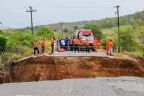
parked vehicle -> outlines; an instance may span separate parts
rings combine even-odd
[[[90,30],[86,30],[82,29],[84,30],[78,30],[76,34],[76,36],[78,39],[82,39],[84,42],[85,44],[86,40],[89,40],[89,48],[92,50],[94,50],[93,46],[94,40],[94,36],[92,31]],[[81,48],[81,50],[82,50],[82,49]]]

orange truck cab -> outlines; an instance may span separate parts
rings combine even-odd
[[[92,31],[90,30],[78,30],[76,34],[76,37],[79,39],[83,40],[83,41],[85,45],[87,39],[89,42],[89,46],[91,50],[94,50],[93,46],[94,42],[94,36]]]

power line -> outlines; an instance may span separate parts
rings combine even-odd
[[[119,11],[120,6],[118,5],[114,7],[117,9],[116,15],[117,13],[117,19],[118,31],[118,51],[120,54],[120,35],[119,37],[120,33],[120,29],[119,31],[120,27],[120,23],[119,18],[120,20]]]
[[[32,10],[34,9],[30,6],[30,8],[29,6],[30,10],[26,10],[26,12],[30,12],[31,18],[31,27],[32,35],[34,35],[34,31],[33,24],[33,12],[36,12],[36,10]]]

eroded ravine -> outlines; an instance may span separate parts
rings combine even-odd
[[[115,58],[103,57],[55,57],[43,56],[40,56],[36,57],[30,57],[26,59],[21,60],[14,63],[10,66],[10,70],[11,78],[12,82],[27,82],[31,81],[50,80],[58,80],[76,78],[85,78],[104,77],[109,77],[128,76],[135,76],[144,77],[144,62],[139,62],[134,60],[126,59]]]

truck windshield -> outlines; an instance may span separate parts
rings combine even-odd
[[[94,38],[93,36],[82,36],[82,40],[87,40],[87,39],[91,41],[95,39]]]

